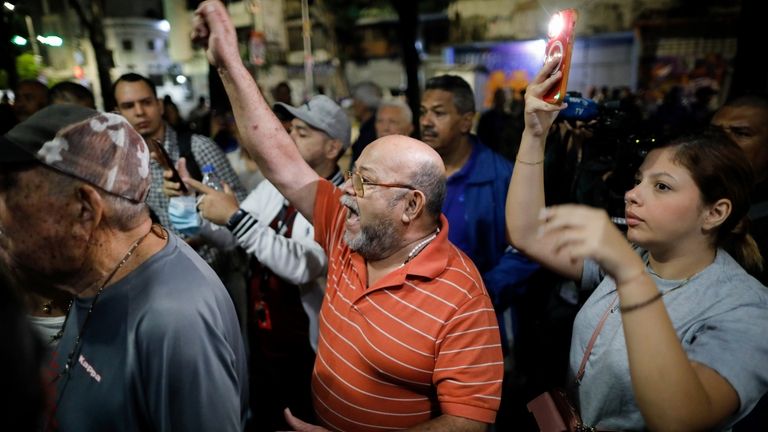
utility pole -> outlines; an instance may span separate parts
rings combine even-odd
[[[88,7],[78,0],[69,0],[69,4],[74,10],[80,20],[82,26],[88,30],[90,41],[93,47],[96,59],[99,82],[98,90],[101,94],[104,110],[111,110],[114,104],[112,92],[111,91],[111,78],[110,71],[114,66],[112,52],[107,48],[103,22],[103,0],[90,0]]]
[[[37,36],[35,32],[32,19],[29,15],[25,15],[25,22],[30,40],[29,41],[32,47],[35,58],[38,59],[40,58],[40,51],[37,39]]]
[[[311,23],[309,13],[309,7],[308,0],[301,0],[302,14],[302,29],[303,37],[304,59],[305,85],[305,100],[311,98],[314,94],[313,60],[311,44]]]

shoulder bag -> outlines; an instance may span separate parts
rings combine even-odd
[[[541,432],[596,432],[595,428],[584,425],[576,407],[569,399],[564,389],[556,388],[556,389],[542,393],[527,404],[528,411],[532,413]],[[618,299],[618,294],[602,316],[589,341],[574,381],[579,383],[584,374],[587,361],[597,338],[605,323],[610,311]]]

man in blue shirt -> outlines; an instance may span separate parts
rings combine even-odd
[[[514,296],[525,288],[527,280],[539,266],[528,260],[508,245],[505,232],[505,206],[507,191],[513,167],[506,159],[483,144],[471,131],[475,113],[474,94],[468,83],[460,77],[452,75],[441,75],[428,80],[421,100],[420,121],[422,140],[436,150],[442,158],[446,168],[447,180],[447,195],[442,209],[450,224],[449,239],[471,258],[481,273],[488,292],[494,302],[503,340],[507,338],[507,330],[502,315],[511,306]],[[502,340],[506,354],[509,349],[509,342]]]

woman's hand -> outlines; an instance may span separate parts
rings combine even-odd
[[[562,78],[562,72],[551,73],[558,63],[557,59],[552,59],[544,64],[532,82],[528,85],[525,95],[525,108],[524,112],[525,128],[526,131],[536,137],[545,137],[557,116],[559,111],[567,107],[565,103],[558,105],[545,102],[542,98],[547,91]]]
[[[640,275],[645,273],[645,266],[640,258],[634,251],[623,235],[610,220],[607,213],[603,210],[580,205],[562,205],[542,209],[540,216],[542,223],[539,236],[550,236],[554,239],[555,253],[562,253],[573,261],[577,261],[581,259],[592,259],[614,279],[618,286],[628,282]]]

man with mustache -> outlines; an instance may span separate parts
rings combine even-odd
[[[524,289],[529,278],[540,266],[528,260],[507,244],[505,233],[505,206],[508,186],[512,173],[512,165],[502,156],[485,145],[471,132],[475,111],[474,94],[468,83],[457,75],[441,75],[429,79],[426,83],[421,103],[420,121],[422,140],[438,152],[445,164],[447,175],[447,194],[441,209],[451,225],[449,239],[472,259],[480,272],[497,311],[505,352],[509,350],[503,312],[513,306],[512,299]]]
[[[477,270],[467,256],[447,240],[448,222],[440,213],[445,187],[445,169],[439,155],[422,142],[403,136],[387,136],[366,147],[340,189],[320,177],[303,160],[291,140],[269,108],[239,56],[234,28],[221,1],[202,2],[196,13],[194,37],[206,46],[208,60],[217,68],[232,105],[244,145],[257,161],[266,176],[315,227],[315,238],[328,254],[328,283],[320,317],[320,335],[312,385],[316,416],[325,429],[363,431],[389,429],[481,431],[494,421],[499,402],[503,367],[497,326],[490,300]],[[324,428],[305,423],[286,412],[288,423],[299,431],[318,431]]]

